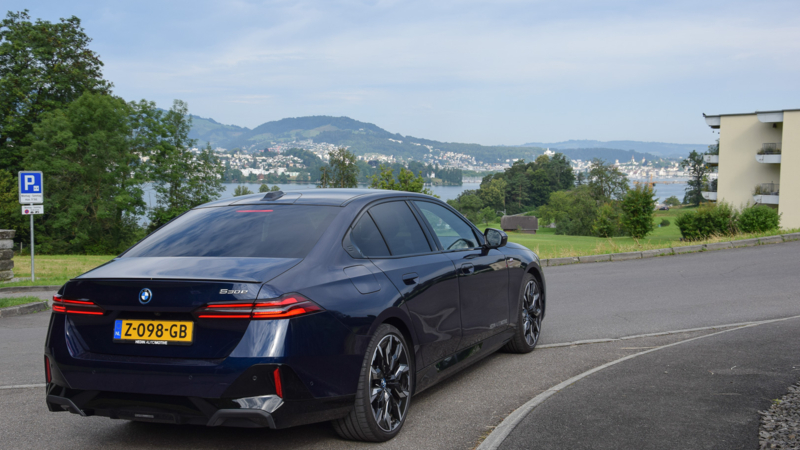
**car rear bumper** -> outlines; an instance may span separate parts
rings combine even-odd
[[[201,398],[158,395],[134,395],[111,392],[74,390],[52,383],[48,383],[46,401],[49,410],[55,412],[66,411],[83,416],[98,416],[126,420],[161,423],[277,429],[341,418],[348,414],[353,405],[354,396],[346,396],[335,398],[299,400],[284,400],[276,396],[262,396],[263,402],[243,402],[238,399],[205,399]]]

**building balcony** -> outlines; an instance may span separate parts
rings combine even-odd
[[[780,144],[774,143],[764,143],[761,150],[759,150],[756,156],[756,160],[760,163],[769,164],[781,164],[781,151]]]
[[[719,163],[719,155],[704,155],[704,161],[707,165],[712,166],[717,166]]]
[[[701,188],[701,193],[704,199],[708,201],[717,201],[717,180],[715,179],[708,183],[704,184]]]
[[[701,191],[701,193],[704,199],[708,201],[717,201],[717,192],[707,191]]]
[[[755,187],[753,195],[754,202],[757,204],[778,205],[779,203],[779,185],[774,183],[763,183]]]

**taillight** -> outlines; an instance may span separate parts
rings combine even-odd
[[[106,312],[99,306],[90,301],[84,300],[65,299],[61,295],[57,294],[53,296],[53,303],[52,310],[57,313],[91,315],[102,315]]]
[[[214,303],[206,305],[195,312],[196,317],[200,319],[253,319],[260,320],[290,318],[322,311],[321,307],[312,301],[298,294],[288,294],[276,299],[262,300],[257,300],[253,303]]]
[[[52,380],[51,371],[49,359],[47,356],[44,356],[45,369],[46,373],[46,382],[50,384]]]

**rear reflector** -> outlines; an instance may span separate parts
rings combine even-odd
[[[275,299],[265,300],[258,300],[254,303],[212,303],[195,311],[195,316],[200,319],[250,319],[263,320],[295,317],[322,311],[321,307],[312,301],[298,294],[289,294]]]
[[[89,315],[102,315],[106,312],[99,306],[90,301],[84,300],[65,299],[61,295],[57,294],[53,296],[53,303],[52,310],[57,313]]]
[[[44,356],[45,369],[46,373],[46,383],[51,383],[52,380],[51,371],[49,359],[47,356]]]
[[[276,393],[279,397],[283,398],[282,386],[280,373],[280,369],[279,367],[274,370],[273,374]]]

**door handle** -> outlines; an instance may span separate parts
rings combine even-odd
[[[467,275],[473,274],[475,269],[473,265],[468,263],[461,265],[461,270],[462,274]]]
[[[407,285],[417,284],[419,277],[417,273],[407,273],[409,274],[405,274],[402,276],[403,282]]]

